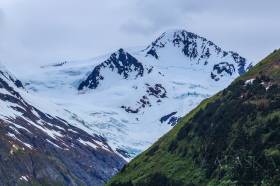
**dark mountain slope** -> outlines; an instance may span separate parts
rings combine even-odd
[[[0,65],[0,185],[6,186],[23,185],[102,185],[119,170],[126,162],[112,150],[103,137],[96,135],[91,135],[58,117],[47,114],[32,105],[31,101],[24,99],[27,93],[24,89],[21,82],[17,80]]]
[[[186,185],[190,186],[217,185],[280,185],[280,74],[280,50],[276,50],[247,73],[236,80],[226,89],[211,98],[204,101],[195,109],[185,117],[181,121],[176,127],[164,136],[150,148],[132,161],[115,177],[111,181],[108,185],[113,186],[128,186],[132,185],[159,186],[167,186]]]
[[[129,78],[130,76],[134,76],[135,80],[138,76],[143,76],[144,70],[144,68],[141,62],[140,62],[135,58],[131,55],[123,50],[124,49],[119,49],[119,50],[111,55],[109,59],[100,64],[96,66],[89,76],[88,75],[87,79],[80,83],[79,87],[77,88],[80,90],[84,89],[86,87],[92,89],[93,89],[97,88],[101,81],[105,78],[102,72],[108,70],[113,72],[114,71],[116,72],[125,79]]]

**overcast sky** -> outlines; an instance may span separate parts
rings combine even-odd
[[[11,69],[19,73],[30,65],[36,65],[76,59],[86,59],[116,50],[121,47],[125,48],[137,46],[147,45],[152,41],[162,32],[169,29],[184,29],[194,32],[211,40],[226,50],[234,50],[251,60],[257,61],[276,48],[280,48],[280,0],[274,0],[159,0],[0,0],[0,60]]]

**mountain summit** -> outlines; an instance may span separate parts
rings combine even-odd
[[[112,71],[112,72],[116,71],[116,73],[120,75],[123,79],[132,78],[136,79],[138,77],[142,77],[144,72],[144,68],[141,62],[140,62],[135,58],[127,52],[124,51],[124,49],[119,49],[119,50],[111,55],[107,60],[100,64],[96,66],[92,72],[85,81],[84,81],[79,85],[78,90],[82,90],[85,86],[86,87],[93,89],[97,88],[97,87],[104,78],[109,78],[104,76],[107,76],[105,75],[101,75],[108,69]]]
[[[191,32],[184,30],[177,30],[173,31],[165,32],[150,45],[145,49],[146,54],[154,57],[158,59],[162,56],[165,50],[171,50],[175,48],[185,55],[191,62],[198,64],[207,65],[211,59],[211,56],[219,57],[220,58],[224,58],[228,57],[232,58],[237,65],[237,69],[231,67],[233,71],[238,71],[239,75],[243,74],[246,71],[252,66],[247,64],[246,63],[246,59],[240,56],[236,52],[228,51],[224,51],[218,46],[212,42],[203,37],[197,35]]]
[[[34,94],[51,101],[69,113],[68,119],[77,123],[75,126],[83,129],[90,133],[98,134],[107,139],[113,150],[128,161],[147,148],[161,136],[167,132],[188,112],[200,103],[203,99],[207,98],[228,86],[234,79],[252,67],[252,63],[236,53],[224,50],[208,40],[193,33],[182,30],[178,30],[164,33],[148,46],[138,51],[127,49],[120,49],[110,54],[101,56],[90,60],[61,62],[38,69],[29,77],[24,77],[24,83],[27,89]]]

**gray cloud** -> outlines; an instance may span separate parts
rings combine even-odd
[[[142,0],[137,2],[131,8],[134,14],[134,19],[131,19],[124,23],[121,28],[125,31],[129,32],[134,32],[137,34],[149,34],[164,30],[164,29],[178,27],[183,26],[184,19],[189,19],[189,15],[194,12],[200,12],[200,8],[197,3],[194,3],[194,1],[189,1],[175,0],[171,1],[167,0],[155,1]]]
[[[279,48],[280,37],[279,10],[280,4],[279,0],[270,0],[269,2],[261,0],[236,0],[232,1],[216,0],[136,0],[42,0],[1,0],[0,5],[0,59],[17,72],[19,64],[28,69],[28,65],[41,64],[71,59],[83,59],[92,57],[115,50],[121,47],[129,47],[148,44],[163,31],[172,28],[184,28],[208,38],[228,50],[234,50],[251,59],[257,61],[275,48]]]

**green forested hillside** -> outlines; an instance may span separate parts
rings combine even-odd
[[[213,97],[204,101],[195,109],[181,120],[181,122],[168,133],[160,139],[150,148],[132,161],[116,176],[111,181],[108,185],[113,186],[171,186],[184,185],[188,186],[221,185],[243,185],[247,186],[254,185],[280,185],[280,50],[276,50],[252,69],[248,73],[234,81],[230,86]]]

